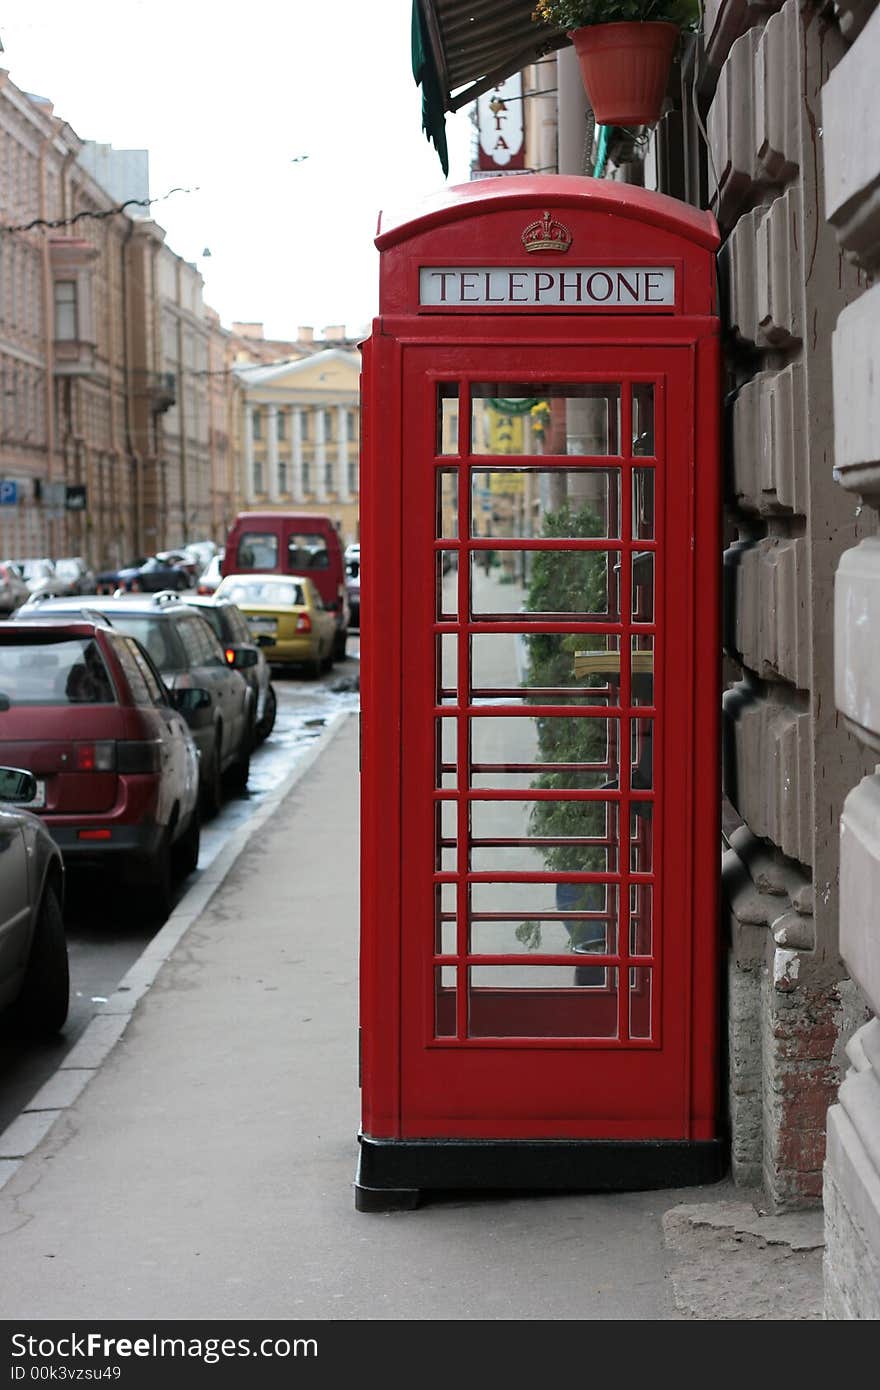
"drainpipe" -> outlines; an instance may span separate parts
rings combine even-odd
[[[133,375],[131,367],[131,356],[132,308],[129,297],[129,251],[135,228],[134,220],[129,217],[129,225],[121,246],[121,264],[123,319],[123,350],[125,446],[130,466],[129,471],[133,479],[134,554],[138,556],[145,554],[143,528],[143,473],[142,458],[134,443],[133,428],[134,403],[133,398]]]
[[[185,393],[184,348],[181,260],[178,256],[176,270],[177,346],[177,357],[179,392],[178,405],[180,500],[182,519],[182,541],[185,545],[189,537],[187,474],[187,427]]]
[[[54,290],[48,234],[44,234],[42,240],[43,318],[42,330],[45,348],[44,388],[46,429],[46,469],[47,481],[51,481],[55,470],[56,437],[55,426],[55,389],[54,314]],[[48,220],[47,192],[47,155],[54,141],[54,131],[42,141],[39,153],[40,183],[40,217]]]

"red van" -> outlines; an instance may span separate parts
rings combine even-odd
[[[222,565],[222,576],[252,573],[303,575],[312,580],[326,608],[334,613],[336,630],[333,659],[344,659],[348,634],[349,614],[343,551],[338,531],[331,517],[317,514],[274,511],[270,512],[245,512],[238,514],[228,534]]]

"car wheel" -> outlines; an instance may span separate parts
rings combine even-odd
[[[277,712],[277,698],[274,688],[270,682],[267,691],[263,718],[256,727],[257,741],[261,742],[268,738],[274,728]]]
[[[346,656],[346,648],[348,633],[348,627],[340,629],[336,632],[332,651],[333,660],[344,660]]]
[[[201,807],[203,819],[210,819],[219,813],[222,803],[222,786],[221,745],[219,737],[216,737],[211,761],[201,782]]]
[[[147,920],[161,925],[169,915],[173,906],[173,892],[174,884],[170,838],[166,833],[157,852],[147,864],[146,877],[143,886],[143,911]]]
[[[28,1032],[51,1035],[60,1031],[66,1020],[69,1007],[69,969],[66,938],[61,910],[56,893],[51,886],[46,886],[40,907],[23,985],[15,1007],[15,1013],[23,1028]]]
[[[245,792],[249,778],[251,750],[254,743],[254,731],[252,720],[245,730],[238,757],[227,772],[227,785],[232,792],[240,794]]]
[[[183,880],[196,870],[198,863],[200,844],[201,818],[198,803],[193,808],[187,829],[174,845],[172,850],[175,875]]]

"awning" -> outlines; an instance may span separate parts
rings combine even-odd
[[[412,27],[413,76],[423,90],[422,123],[427,137],[435,143],[446,174],[447,170],[444,112],[457,111],[506,78],[567,43],[564,32],[532,21],[535,0],[413,0]]]

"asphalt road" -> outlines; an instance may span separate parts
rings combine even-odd
[[[132,921],[123,894],[108,896],[105,884],[97,876],[81,882],[70,881],[65,915],[71,976],[70,1012],[63,1034],[54,1041],[36,1041],[18,1036],[0,1019],[0,1133],[50,1076],[157,930]],[[327,719],[336,711],[358,707],[359,642],[357,636],[349,637],[347,659],[318,681],[281,676],[273,678],[279,704],[274,734],[253,753],[247,794],[228,799],[218,816],[203,826],[198,870],[179,887],[181,897],[220,850],[232,832],[248,820],[265,796],[285,778],[298,759],[319,735]]]

